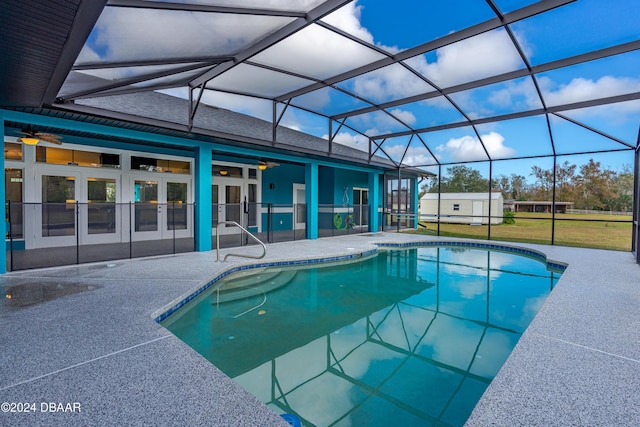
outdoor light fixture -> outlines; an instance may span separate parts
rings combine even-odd
[[[39,140],[38,138],[29,136],[30,137],[23,137],[17,138],[17,141],[23,143],[27,145],[34,145],[38,144]]]
[[[258,168],[258,169],[263,171],[267,169],[267,164],[265,163],[261,163],[257,166]]]

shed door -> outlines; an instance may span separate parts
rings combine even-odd
[[[475,224],[482,224],[483,206],[483,202],[481,201],[473,201],[472,210],[472,223]]]

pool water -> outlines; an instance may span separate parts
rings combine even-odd
[[[455,247],[425,247],[386,251],[362,261],[336,265],[279,270],[266,269],[249,276],[231,276],[222,287],[208,290],[162,323],[165,327],[278,413],[295,413],[306,426],[423,426],[427,425],[462,426],[558,279],[561,273],[548,270],[542,261],[511,253]]]

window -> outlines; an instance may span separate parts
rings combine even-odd
[[[460,205],[458,204],[453,204],[453,211],[459,211],[460,209]]]
[[[212,165],[212,176],[216,177],[217,176],[236,178],[243,178],[243,169],[240,167],[229,166],[219,165]]]
[[[253,227],[257,226],[257,207],[258,209],[257,200],[257,184],[248,184],[248,226]]]
[[[153,172],[168,173],[189,174],[191,173],[189,161],[184,161],[160,159],[135,156],[131,156],[131,170],[143,170]]]
[[[5,212],[5,221],[10,222],[11,228],[11,236],[9,236],[9,229],[7,226],[6,237],[23,238],[23,180],[23,173],[22,169],[11,169],[7,168],[5,171],[5,196],[7,203],[7,209]]]
[[[95,234],[116,233],[116,208],[115,204],[117,187],[115,179],[89,178],[87,183],[88,217],[88,234]]]
[[[21,161],[23,156],[22,149],[22,144],[5,142],[4,147],[4,155],[6,160],[16,160]]]
[[[36,162],[52,164],[78,166],[93,167],[120,168],[120,156],[117,154],[101,153],[77,150],[73,150],[41,146],[36,147]]]

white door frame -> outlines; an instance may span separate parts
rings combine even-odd
[[[136,181],[156,182],[158,186],[157,193],[157,229],[149,231],[135,231],[135,201],[133,201],[130,220],[131,228],[131,237],[132,241],[154,240],[173,238],[174,234],[176,238],[192,237],[193,233],[192,215],[187,214],[187,224],[186,229],[173,230],[168,227],[167,183],[187,183],[187,206],[192,205],[193,190],[192,179],[191,175],[164,175],[157,173],[139,173],[131,176],[128,184],[133,198],[134,192],[134,186]]]
[[[355,197],[353,201],[354,210],[358,208],[358,213],[359,223],[353,225],[358,228],[362,227],[362,219],[367,214],[363,210],[362,198],[364,192],[368,193],[367,194],[367,202],[368,198],[369,189],[362,187],[352,187],[352,193],[358,190],[360,195],[360,199],[355,201]],[[368,203],[366,209],[364,210],[368,209]],[[365,226],[369,226],[366,223]]]
[[[300,229],[304,229],[306,226],[306,216],[300,219],[296,213],[296,206],[299,204],[306,204],[306,188],[305,184],[297,183],[293,183],[293,198],[292,196],[293,204],[293,216],[292,221],[294,230]],[[301,190],[305,196],[304,200],[299,200],[298,195]]]
[[[211,185],[218,186],[218,201],[212,200],[212,204],[218,203],[218,221],[220,222],[228,220],[226,217],[227,202],[226,197],[226,187],[232,186],[240,188],[240,219],[239,223],[244,226],[241,222],[242,222],[243,213],[242,206],[247,193],[246,185],[246,181],[244,178],[216,177]],[[231,234],[237,234],[241,232],[239,228],[231,225],[227,226],[220,226],[220,235]],[[212,235],[216,235],[216,227],[212,227]]]
[[[122,177],[119,171],[110,171],[105,169],[77,168],[71,168],[67,166],[60,166],[51,165],[35,169],[34,180],[34,186],[35,194],[39,195],[40,203],[35,205],[26,204],[27,209],[33,209],[34,226],[32,232],[34,238],[32,242],[27,237],[27,233],[25,229],[25,243],[29,248],[42,247],[73,246],[78,243],[85,244],[115,243],[120,241],[122,237],[122,216],[119,211],[118,207],[122,197]],[[67,204],[67,208],[73,210],[74,214],[74,235],[62,236],[42,236],[42,193],[42,176],[74,177],[74,199]],[[88,223],[88,181],[93,178],[115,180],[116,185],[115,218],[115,228],[113,233],[89,234]],[[79,213],[75,214],[75,207],[77,201]]]

